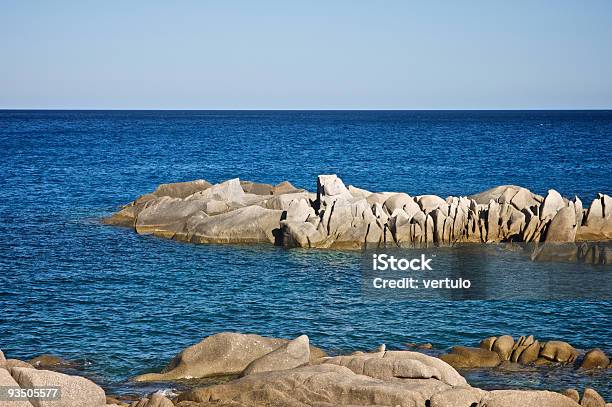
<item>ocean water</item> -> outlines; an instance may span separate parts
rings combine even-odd
[[[383,342],[390,348],[401,348],[405,342],[431,342],[438,352],[454,344],[475,345],[482,337],[504,333],[514,335],[533,334],[540,340],[563,339],[580,349],[601,348],[612,354],[611,330],[612,305],[611,301],[382,301],[361,296],[360,255],[356,252],[291,250],[267,246],[192,245],[137,235],[131,230],[100,225],[99,219],[161,183],[203,178],[213,183],[232,178],[274,183],[287,180],[300,187],[315,190],[317,173],[336,173],[348,184],[372,190],[394,190],[417,194],[469,194],[502,184],[518,184],[541,194],[553,187],[566,196],[578,195],[587,203],[599,192],[612,193],[612,111],[438,111],[272,111],[0,111],[0,178],[2,185],[0,220],[0,347],[7,356],[26,359],[45,352],[81,361],[83,371],[112,393],[145,393],[153,388],[178,386],[173,384],[136,385],[128,380],[136,374],[159,369],[178,351],[210,334],[226,330],[286,337],[308,334],[313,343],[333,353],[373,348]],[[591,385],[611,400],[610,372],[583,374],[568,368],[530,370],[520,373],[482,370],[465,373],[470,383],[487,388],[512,387],[558,389]],[[542,267],[539,263],[523,262],[520,267]],[[498,272],[512,274],[512,266]]]

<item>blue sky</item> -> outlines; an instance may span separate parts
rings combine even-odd
[[[446,109],[543,108],[612,108],[612,1],[358,1],[68,1],[0,1],[0,108],[291,109]]]

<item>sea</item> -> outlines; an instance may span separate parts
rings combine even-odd
[[[561,339],[584,351],[597,347],[612,355],[612,302],[595,298],[551,300],[408,300],[363,296],[359,251],[285,249],[269,245],[194,245],[135,234],[132,229],[102,225],[100,219],[162,183],[202,179],[215,183],[233,178],[275,184],[288,179],[294,186],[315,191],[317,174],[336,174],[347,184],[374,191],[400,191],[410,194],[467,195],[505,184],[520,185],[544,196],[551,187],[570,198],[578,195],[587,206],[600,193],[612,194],[612,111],[101,111],[1,110],[0,119],[0,348],[8,358],[25,359],[47,352],[77,362],[76,370],[103,386],[108,394],[141,395],[155,390],[178,391],[189,383],[135,383],[129,378],[145,372],[158,371],[180,350],[216,332],[230,331],[290,338],[306,333],[312,343],[332,354],[374,349],[384,342],[388,349],[407,349],[407,343],[432,343],[432,353],[440,353],[455,345],[477,346],[480,339],[493,335],[533,335],[541,341]],[[587,373],[568,367],[482,370],[462,371],[471,385],[487,388],[563,389],[593,387],[612,402],[611,369]],[[557,264],[526,261],[515,267],[535,273],[542,267],[554,270]],[[496,270],[513,279],[512,264]],[[592,265],[604,274],[612,272],[610,266]]]

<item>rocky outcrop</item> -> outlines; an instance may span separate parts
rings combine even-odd
[[[470,368],[491,367],[497,367],[501,362],[500,356],[495,352],[481,348],[473,348],[461,346],[453,346],[450,353],[442,355],[440,358],[454,367],[462,369]]]
[[[163,184],[152,193],[140,197],[103,221],[108,224],[134,227],[137,233],[148,234],[195,243],[270,243],[290,247],[337,248],[388,247],[392,246],[411,247],[473,243],[519,242],[556,244],[586,241],[612,241],[612,198],[602,193],[585,209],[577,196],[571,200],[564,198],[555,190],[549,190],[544,198],[524,188],[511,185],[500,186],[474,195],[442,198],[434,195],[410,195],[399,192],[372,192],[344,184],[336,175],[319,175],[315,194],[300,190],[285,182],[276,186],[232,179],[213,186],[202,180],[172,184]],[[573,255],[580,255],[577,248]]]
[[[248,364],[248,366],[242,371],[242,375],[246,375],[263,372],[277,370],[285,370],[301,366],[309,363],[310,359],[310,352],[309,339],[305,334],[295,339],[264,355]]]
[[[522,365],[551,365],[556,364],[561,365],[576,364],[580,352],[567,342],[553,340],[541,343],[532,335],[519,337],[516,341],[509,335],[504,335],[499,337],[494,336],[486,338],[480,341],[479,348],[473,348],[458,346],[451,348],[450,352],[439,357],[457,369],[482,368],[487,368],[514,363]],[[586,353],[580,364],[582,369],[605,368],[609,367],[610,361],[603,351],[596,348]]]
[[[602,350],[598,348],[596,348],[587,352],[584,357],[581,363],[580,367],[584,369],[591,369],[606,368],[610,366],[610,360]]]
[[[521,406],[528,407],[578,407],[579,405],[570,398],[558,393],[547,391],[531,391],[509,390],[495,390],[484,395],[478,406],[495,407],[517,407]]]
[[[101,407],[106,405],[106,399],[104,390],[91,381],[85,378],[77,376],[72,376],[57,372],[50,371],[16,367],[11,370],[11,375],[21,388],[26,388],[41,387],[45,388],[54,387],[59,387],[61,392],[61,397],[57,400],[31,399],[31,402],[34,407]]]
[[[227,332],[213,335],[206,338],[200,342],[185,349],[176,356],[166,367],[162,373],[149,373],[137,376],[133,380],[140,381],[164,381],[188,378],[199,378],[226,375],[242,374],[253,362],[260,360],[251,366],[249,371],[265,371],[274,362],[281,363],[284,368],[294,367],[303,364],[304,360],[308,361],[310,357],[319,358],[326,354],[316,347],[309,347],[307,337],[301,337],[291,342],[285,339],[271,338],[250,334],[231,333]],[[304,358],[304,345],[309,348],[307,353],[308,357]],[[272,355],[268,355],[276,350],[280,351]]]
[[[19,385],[11,375],[8,370],[4,369],[5,368],[0,368],[0,387],[19,388]],[[0,406],[5,407],[32,407],[32,404],[27,400],[22,401],[0,401]]]
[[[219,401],[226,403],[232,402],[239,406],[269,406],[273,405],[291,407],[314,406],[351,406],[395,406],[408,407],[425,406],[426,398],[420,391],[427,391],[432,383],[419,381],[410,386],[403,382],[385,381],[362,375],[356,374],[348,368],[332,364],[324,364],[298,368],[287,371],[278,371],[253,374],[226,384],[196,389],[180,395],[176,401],[194,401],[200,403]]]
[[[352,355],[328,357],[320,350],[309,345],[308,337],[303,335],[291,340],[233,333],[221,333],[206,338],[201,342],[181,352],[167,367],[169,376],[182,378],[241,373],[241,377],[230,376],[217,379],[201,388],[203,381],[194,381],[195,388],[185,382],[181,383],[182,393],[172,396],[157,392],[136,400],[130,395],[121,400],[106,396],[103,390],[88,379],[31,367],[6,367],[6,361],[0,351],[0,385],[25,388],[57,386],[61,388],[60,400],[0,401],[1,407],[119,407],[257,407],[272,406],[295,407],[313,406],[326,407],[347,406],[387,407],[391,406],[432,407],[490,407],[579,406],[606,407],[605,401],[594,389],[586,388],[582,396],[573,388],[560,393],[536,390],[497,390],[487,391],[470,386],[454,368],[441,359],[418,352],[387,350],[383,344],[373,353],[356,352]],[[464,356],[469,360],[501,361],[501,357],[494,349],[505,355],[510,354],[508,363],[519,359],[524,352],[538,342],[533,336],[521,337],[517,341],[508,336],[484,338],[479,348],[454,347],[452,354]],[[548,341],[541,348],[551,360],[571,360],[574,353],[570,345],[563,342]],[[602,356],[595,350],[589,352],[598,361]],[[52,362],[58,362],[58,358],[45,358]],[[253,355],[265,353],[261,356],[253,359]],[[243,367],[248,359],[254,360]]]
[[[408,351],[384,351],[375,353],[346,356],[340,356],[326,359],[323,363],[328,364],[334,364],[347,367],[355,373],[379,379],[388,380],[392,378],[403,379],[435,379],[449,386],[462,386],[467,384],[464,378],[454,369],[449,365],[439,359],[421,353]]]

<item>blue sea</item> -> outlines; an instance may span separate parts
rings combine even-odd
[[[0,347],[8,357],[27,359],[45,352],[82,362],[82,372],[104,386],[109,393],[144,394],[156,386],[169,388],[175,384],[133,384],[130,376],[159,369],[178,351],[218,331],[235,331],[290,338],[307,333],[313,343],[333,354],[377,347],[381,342],[399,350],[408,342],[431,342],[439,352],[452,345],[474,345],[489,334],[534,335],[541,340],[562,339],[583,350],[599,347],[612,355],[612,303],[608,301],[382,301],[361,296],[360,254],[354,252],[291,250],[268,246],[191,245],[135,234],[131,229],[103,226],[99,219],[159,184],[203,178],[213,183],[232,178],[272,183],[288,180],[299,187],[315,190],[317,174],[336,173],[348,184],[376,191],[402,191],[412,194],[465,195],[503,184],[521,185],[543,195],[551,187],[568,196],[579,195],[588,205],[597,192],[612,193],[612,111],[0,111],[0,333]],[[610,372],[579,373],[570,368],[530,369],[526,372],[476,371],[465,373],[469,383],[486,388],[542,388],[554,390],[591,385],[611,400]],[[543,267],[539,263],[523,262],[520,267]],[[498,272],[512,274],[512,267]]]

